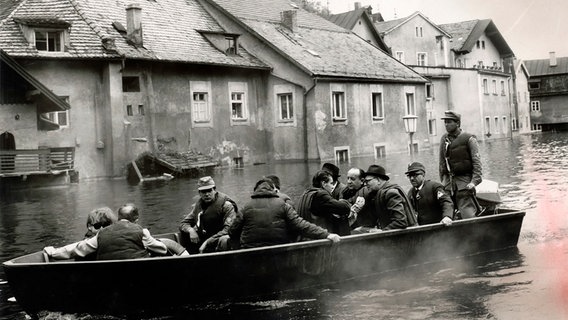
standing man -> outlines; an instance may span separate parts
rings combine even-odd
[[[482,182],[482,169],[479,151],[478,143],[474,135],[464,132],[460,129],[461,119],[460,114],[450,111],[446,111],[443,118],[447,133],[442,136],[440,145],[439,160],[439,170],[441,182],[444,186],[447,193],[451,195],[453,201],[462,219],[475,217],[480,210],[479,205],[475,196],[475,187]]]
[[[437,182],[425,179],[425,169],[424,165],[418,162],[412,162],[408,167],[406,174],[412,186],[408,192],[408,197],[417,215],[417,221],[419,225],[431,224],[440,222],[446,225],[452,225],[453,209],[453,203],[450,197],[444,192],[444,188],[442,184]]]
[[[346,185],[340,182],[339,182],[338,178],[340,177],[339,171],[340,171],[338,167],[331,163],[324,163],[321,170],[326,171],[330,173],[332,177],[332,188],[330,192],[333,198],[337,200],[342,199],[342,194],[344,190],[345,188],[346,190]]]
[[[180,230],[185,238],[189,237],[190,242],[187,247],[190,253],[203,252],[210,252],[228,249],[226,241],[228,237],[220,237],[227,234],[229,227],[235,218],[237,210],[237,205],[230,197],[223,193],[216,191],[215,181],[209,175],[198,179],[197,187],[200,199],[194,204],[191,212],[185,216],[180,225]],[[225,241],[218,240],[223,238]]]
[[[379,165],[370,165],[365,174],[365,184],[371,190],[365,203],[369,205],[371,209],[371,215],[361,217],[361,227],[354,229],[355,233],[360,233],[371,232],[377,229],[383,230],[402,229],[416,225],[416,218],[412,209],[410,202],[402,188],[396,184],[389,182],[390,178],[386,173],[384,168]]]

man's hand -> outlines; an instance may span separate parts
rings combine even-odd
[[[199,236],[194,227],[190,228],[188,232],[190,237],[191,243],[198,244],[200,240]]]
[[[207,240],[203,242],[203,243],[200,247],[199,249],[199,253],[203,253],[208,244],[208,243],[210,239],[207,239]]]
[[[47,246],[49,247],[45,247],[43,250],[47,255],[51,257],[53,254],[55,250],[56,249],[52,246]]]
[[[468,190],[474,190],[475,188],[475,184],[472,182],[471,182],[467,184],[466,187]]]
[[[445,216],[441,221],[441,223],[445,225],[445,226],[449,226],[452,225],[453,220],[449,217]]]
[[[327,239],[331,240],[334,243],[338,243],[340,240],[340,236],[336,234],[332,233],[330,233],[327,237]]]

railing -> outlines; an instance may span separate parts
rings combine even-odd
[[[60,148],[40,149],[28,150],[24,149],[18,150],[0,150],[0,177],[5,176],[13,176],[35,174],[42,174],[55,173],[55,171],[70,170],[74,169],[74,153],[75,149],[72,146],[67,148]]]

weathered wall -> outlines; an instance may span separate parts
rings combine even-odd
[[[15,144],[17,149],[38,149],[37,115],[35,104],[0,104],[0,135],[6,131],[7,131],[14,135]]]
[[[540,111],[535,111],[531,112],[531,119],[532,123],[539,124],[549,124],[568,123],[568,113],[566,112],[568,103],[568,95],[556,95],[554,96],[544,96],[531,99],[534,101],[540,101]]]

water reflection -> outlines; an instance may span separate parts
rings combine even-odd
[[[184,319],[190,316],[194,319],[350,319],[354,318],[435,319],[538,318],[544,314],[550,319],[568,318],[568,310],[562,308],[568,289],[568,280],[556,277],[568,270],[568,251],[564,244],[568,236],[568,185],[564,182],[568,169],[568,133],[529,135],[481,144],[480,148],[485,178],[500,182],[503,206],[527,210],[517,252],[486,257],[486,261],[462,259],[439,265],[430,265],[382,273],[374,277],[304,293],[248,303],[209,306],[166,317]],[[61,245],[83,238],[87,213],[95,207],[106,206],[116,208],[126,202],[135,202],[141,209],[141,224],[148,227],[153,234],[176,230],[179,222],[197,195],[195,188],[196,179],[175,179],[135,185],[122,180],[87,182],[62,188],[47,188],[23,191],[0,190],[0,261],[41,249],[47,245]],[[321,163],[312,162],[252,166],[235,169],[216,169],[212,174],[219,190],[233,196],[241,207],[250,195],[253,185],[260,176],[275,173],[282,179],[282,190],[296,200],[310,183],[311,175],[321,167]],[[410,185],[403,173],[411,159],[406,154],[394,154],[381,159],[359,158],[339,165],[343,174],[351,167],[367,168],[372,162],[385,166],[392,180],[407,189]],[[0,281],[0,316],[16,319],[25,319],[17,305],[6,301],[10,296],[9,288]],[[438,180],[438,153],[435,149],[419,152],[414,159],[426,164],[427,178]],[[44,316],[57,318],[56,314],[51,313]],[[5,278],[0,270],[0,280]]]

